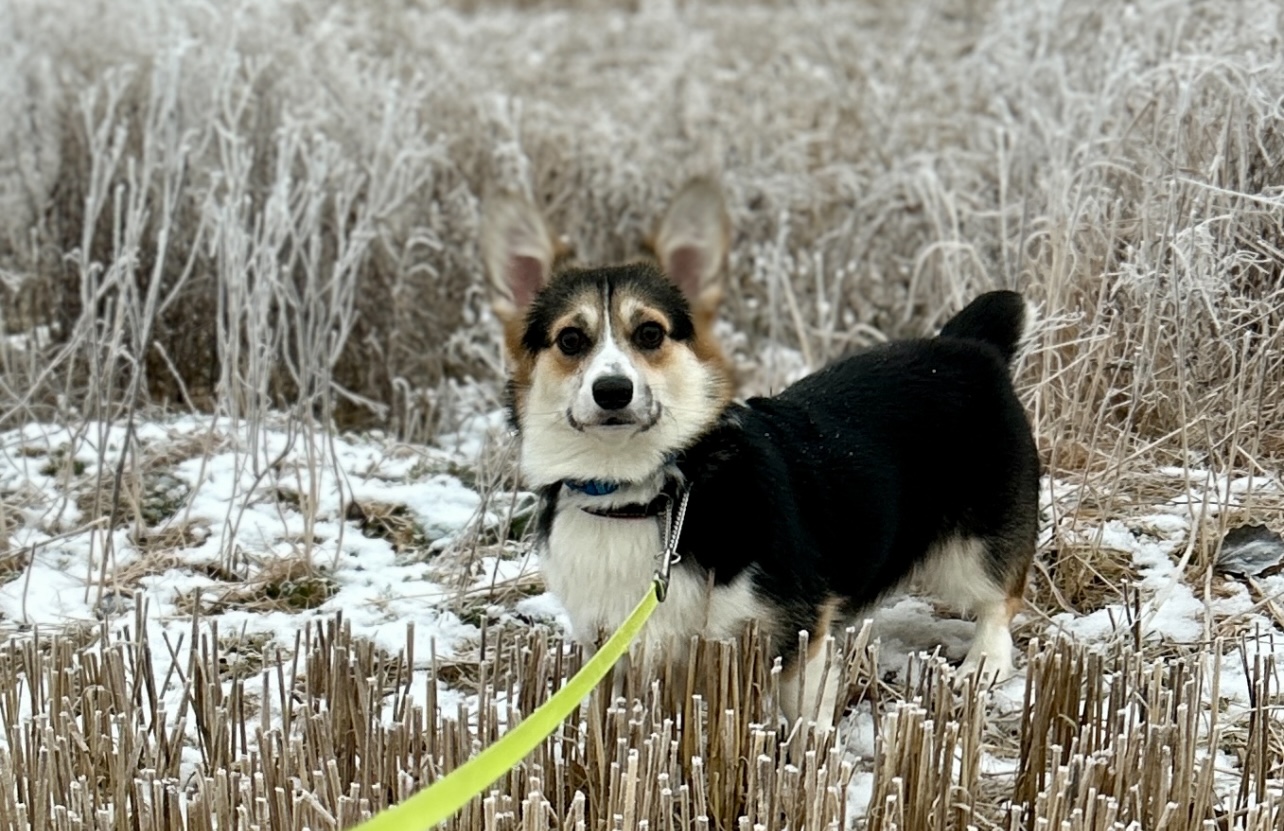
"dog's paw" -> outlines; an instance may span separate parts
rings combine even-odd
[[[956,672],[960,678],[974,677],[981,686],[990,687],[1004,683],[1015,675],[1016,670],[1010,658],[995,660],[983,653],[979,654],[969,653]]]
[[[1004,682],[1015,674],[1013,658],[1014,648],[1005,609],[981,615],[972,644],[959,670],[961,676],[975,676],[978,683],[987,687]]]

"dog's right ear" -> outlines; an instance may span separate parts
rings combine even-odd
[[[494,312],[506,326],[521,320],[536,295],[549,280],[557,248],[542,215],[528,199],[506,192],[487,199],[483,212],[481,234],[481,250],[490,285]]]

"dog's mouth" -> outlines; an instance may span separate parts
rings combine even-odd
[[[644,419],[632,413],[605,412],[589,420],[579,421],[569,409],[566,413],[566,419],[570,426],[579,432],[585,432],[589,430],[604,430],[610,432],[624,431],[630,429],[640,434],[649,430],[659,422],[661,413],[661,408],[658,404],[651,413],[647,413]]]

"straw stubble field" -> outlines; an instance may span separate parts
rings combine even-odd
[[[1016,633],[1026,653],[1017,679],[988,690],[953,677],[972,626],[921,597],[893,598],[832,650],[851,695],[836,736],[784,735],[775,723],[776,673],[755,640],[702,644],[682,672],[699,695],[677,701],[667,678],[623,678],[624,699],[593,698],[449,828],[1266,829],[1284,817],[1284,723],[1280,719],[1284,422],[1284,13],[1271,1],[1013,2],[958,0],[718,4],[623,2],[136,3],[124,8],[18,0],[0,13],[0,301],[0,829],[342,828],[436,780],[538,705],[581,662],[526,550],[532,496],[520,489],[498,400],[502,368],[475,247],[481,200],[494,187],[526,189],[588,262],[630,257],[682,179],[697,172],[721,177],[736,226],[722,333],[746,394],[774,389],[848,348],[930,331],[979,290],[1019,287],[1042,312],[1017,374],[1045,464],[1039,558]],[[964,487],[968,471],[923,471]]]

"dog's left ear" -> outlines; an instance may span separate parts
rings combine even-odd
[[[731,223],[720,186],[713,179],[700,177],[688,181],[676,197],[661,221],[653,245],[661,266],[682,291],[695,312],[710,316],[716,311],[724,292],[726,259],[730,243]]]
[[[548,281],[556,254],[557,246],[541,213],[528,199],[508,193],[488,198],[483,209],[481,233],[481,251],[491,288],[493,310],[506,326],[520,321],[536,295]]]

